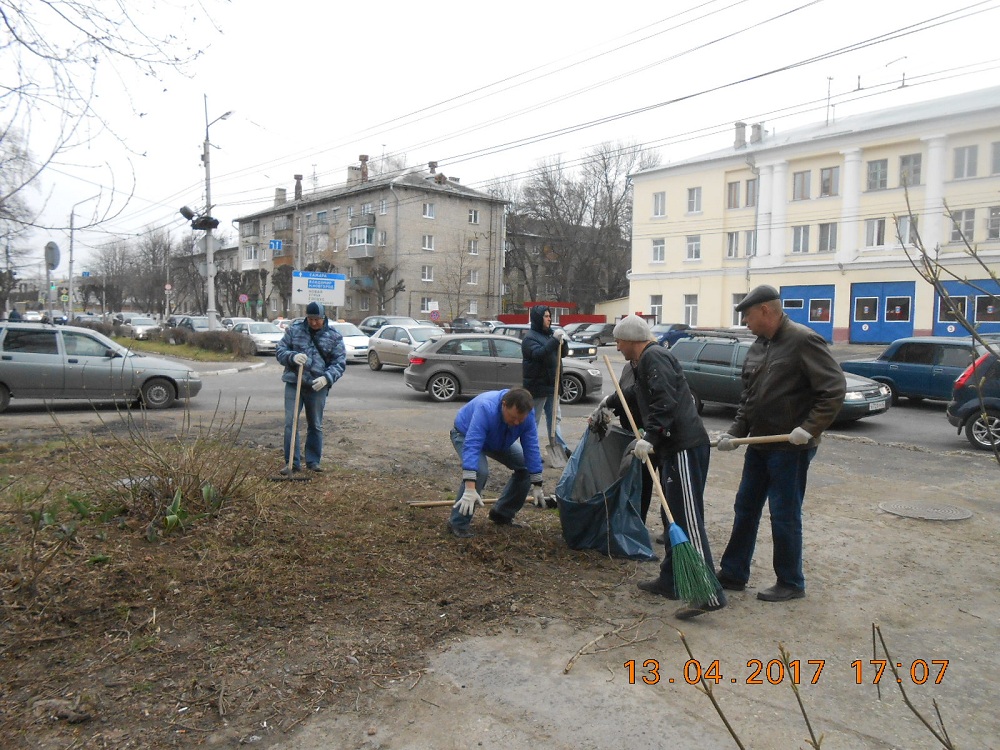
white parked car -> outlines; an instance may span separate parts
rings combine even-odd
[[[226,317],[228,318],[223,318],[221,322],[223,327],[227,330],[232,330],[234,326],[240,323],[251,323],[256,321],[249,317]]]
[[[328,319],[328,325],[342,335],[346,351],[346,357],[348,362],[357,361],[366,361],[368,353],[369,343],[369,337],[360,330],[355,324],[347,322],[336,322]]]
[[[284,332],[281,328],[269,322],[238,322],[230,329],[234,333],[247,336],[254,342],[256,354],[267,353],[273,354],[276,350],[277,343],[282,339]]]
[[[120,326],[120,335],[130,337],[139,340],[149,339],[150,332],[159,330],[159,326],[153,318],[147,317],[133,316]]]

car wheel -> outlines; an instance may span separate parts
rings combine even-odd
[[[992,450],[994,444],[1000,446],[1000,412],[989,410],[985,416],[982,412],[977,413],[974,419],[970,419],[966,425],[966,436],[970,443],[979,450]]]
[[[165,409],[171,406],[175,400],[175,394],[173,386],[168,380],[161,378],[152,378],[142,386],[141,392],[143,405],[149,409]]]
[[[458,395],[460,390],[458,381],[451,375],[446,373],[441,373],[433,376],[428,382],[427,390],[434,401],[443,402],[453,401]]]
[[[4,385],[0,383],[0,412],[4,412],[9,404],[10,398],[10,392],[8,388]]]
[[[573,404],[577,403],[583,399],[585,395],[585,387],[582,381],[576,375],[563,375],[560,380],[560,390],[559,397],[560,403],[567,404]]]
[[[368,365],[372,371],[378,371],[382,369],[382,364],[376,352],[370,350],[368,353]]]
[[[898,391],[896,387],[893,383],[884,381],[879,381],[886,385],[889,389],[890,393],[890,402],[892,406],[898,405],[899,401],[899,395]]]

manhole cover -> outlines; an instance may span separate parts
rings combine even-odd
[[[904,517],[928,520],[940,520],[944,521],[961,520],[971,517],[972,512],[954,506],[944,505],[915,504],[904,502],[882,502],[878,507],[883,511]]]

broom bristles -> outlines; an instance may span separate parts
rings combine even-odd
[[[690,542],[686,540],[677,544],[673,544],[674,535],[671,534],[672,547],[671,551],[675,590],[681,599],[689,603],[706,603],[716,594],[719,585],[713,571],[709,569],[704,560]]]

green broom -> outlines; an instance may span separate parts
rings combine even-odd
[[[719,585],[713,571],[706,564],[703,558],[693,546],[682,528],[675,523],[660,483],[657,471],[647,455],[645,461],[646,467],[652,477],[654,486],[669,524],[668,534],[670,542],[673,561],[674,584],[675,590],[680,598],[690,604],[706,603],[717,592]],[[619,398],[636,438],[641,440],[641,436],[607,355],[603,356]]]

